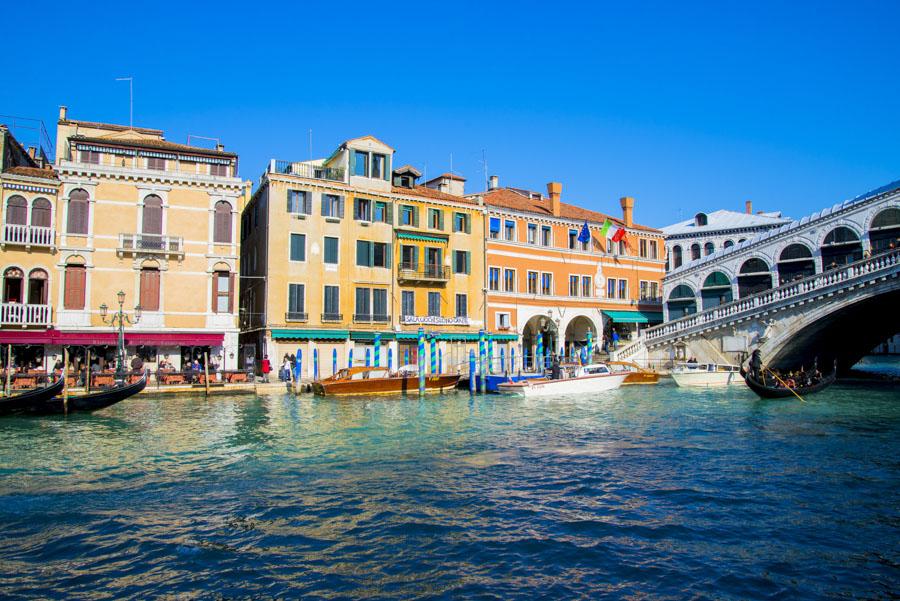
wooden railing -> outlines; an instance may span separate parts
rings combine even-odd
[[[0,306],[0,322],[4,325],[41,326],[48,326],[51,321],[51,305],[33,304],[9,303],[3,303]]]
[[[30,225],[11,224],[7,222],[3,229],[3,244],[11,244],[28,246],[51,247],[55,245],[55,228]]]

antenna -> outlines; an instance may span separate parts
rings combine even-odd
[[[311,127],[308,131],[308,135],[309,155],[309,160],[313,159],[312,143],[312,139],[313,131]]]
[[[129,129],[133,129],[133,77],[123,77],[114,79],[117,81],[129,81],[129,94],[130,98],[129,109]]]
[[[485,184],[485,189],[489,188],[488,170],[488,166],[486,158],[486,154],[485,149],[482,149],[482,159],[483,173]]]
[[[450,171],[449,171],[452,176],[453,172],[453,155],[451,151],[449,158],[450,164]]]

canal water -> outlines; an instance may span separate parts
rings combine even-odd
[[[532,400],[462,393],[424,398],[320,399],[309,396],[134,398],[94,416],[0,420],[0,597],[141,599],[169,594],[176,598],[495,598],[759,598],[888,597],[900,591],[900,390],[887,386],[835,387],[806,401],[761,401],[742,386],[726,391],[692,391],[664,386],[625,388],[593,398]]]

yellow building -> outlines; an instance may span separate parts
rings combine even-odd
[[[420,174],[410,166],[393,169],[394,149],[370,136],[346,141],[326,159],[303,162],[271,161],[242,217],[242,342],[256,345],[258,360],[266,354],[276,368],[286,353],[301,356],[303,377],[312,377],[317,364],[319,376],[329,376],[335,366],[374,364],[376,334],[380,337],[379,364],[396,366],[417,361],[417,331],[424,327],[443,371],[454,371],[467,361],[468,351],[477,347],[478,333],[484,326],[483,207],[463,197],[462,190],[436,190],[444,180],[462,179],[448,175],[422,186],[415,183]]]
[[[125,292],[125,310],[132,314],[140,304],[140,320],[126,329],[127,355],[139,355],[152,370],[162,358],[178,369],[188,360],[210,355],[211,362],[226,369],[238,367],[237,275],[239,267],[237,220],[250,188],[237,177],[237,156],[219,147],[211,149],[168,142],[159,130],[68,119],[66,108],[61,106],[57,130],[55,172],[37,173],[32,166],[3,171],[4,259],[22,279],[36,273],[47,282],[43,289],[29,279],[27,292],[22,287],[17,303],[41,300],[43,309],[27,309],[24,314],[38,321],[25,323],[30,343],[43,349],[48,367],[59,359],[66,345],[75,365],[89,352],[105,368],[115,357],[116,331],[104,321],[100,306],[108,304],[111,313],[118,309],[117,291]],[[21,314],[21,308],[5,309],[12,299],[3,308],[10,315]],[[30,209],[23,214],[20,197]],[[13,294],[15,283],[3,285]],[[50,202],[48,211],[36,208]],[[7,208],[15,200],[12,212]]]

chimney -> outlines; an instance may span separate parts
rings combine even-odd
[[[751,214],[753,213],[752,206],[752,201],[750,200],[746,200],[745,203],[745,213],[747,214]]]
[[[488,190],[495,190],[499,188],[499,179],[497,175],[490,175],[488,185]]]
[[[36,159],[37,157],[37,150],[35,146],[29,146],[27,149],[27,153],[32,159]]]
[[[551,209],[552,215],[558,217],[560,214],[560,201],[562,184],[558,182],[551,182],[547,184],[547,190],[551,205]]]
[[[633,219],[634,197],[620,197],[620,202],[623,213],[623,220],[626,227],[633,227]]]
[[[220,143],[217,143],[216,146],[216,150],[220,152],[224,151],[224,145]]]
[[[63,105],[62,104],[59,108],[59,121],[66,121],[67,119],[67,107]]]

